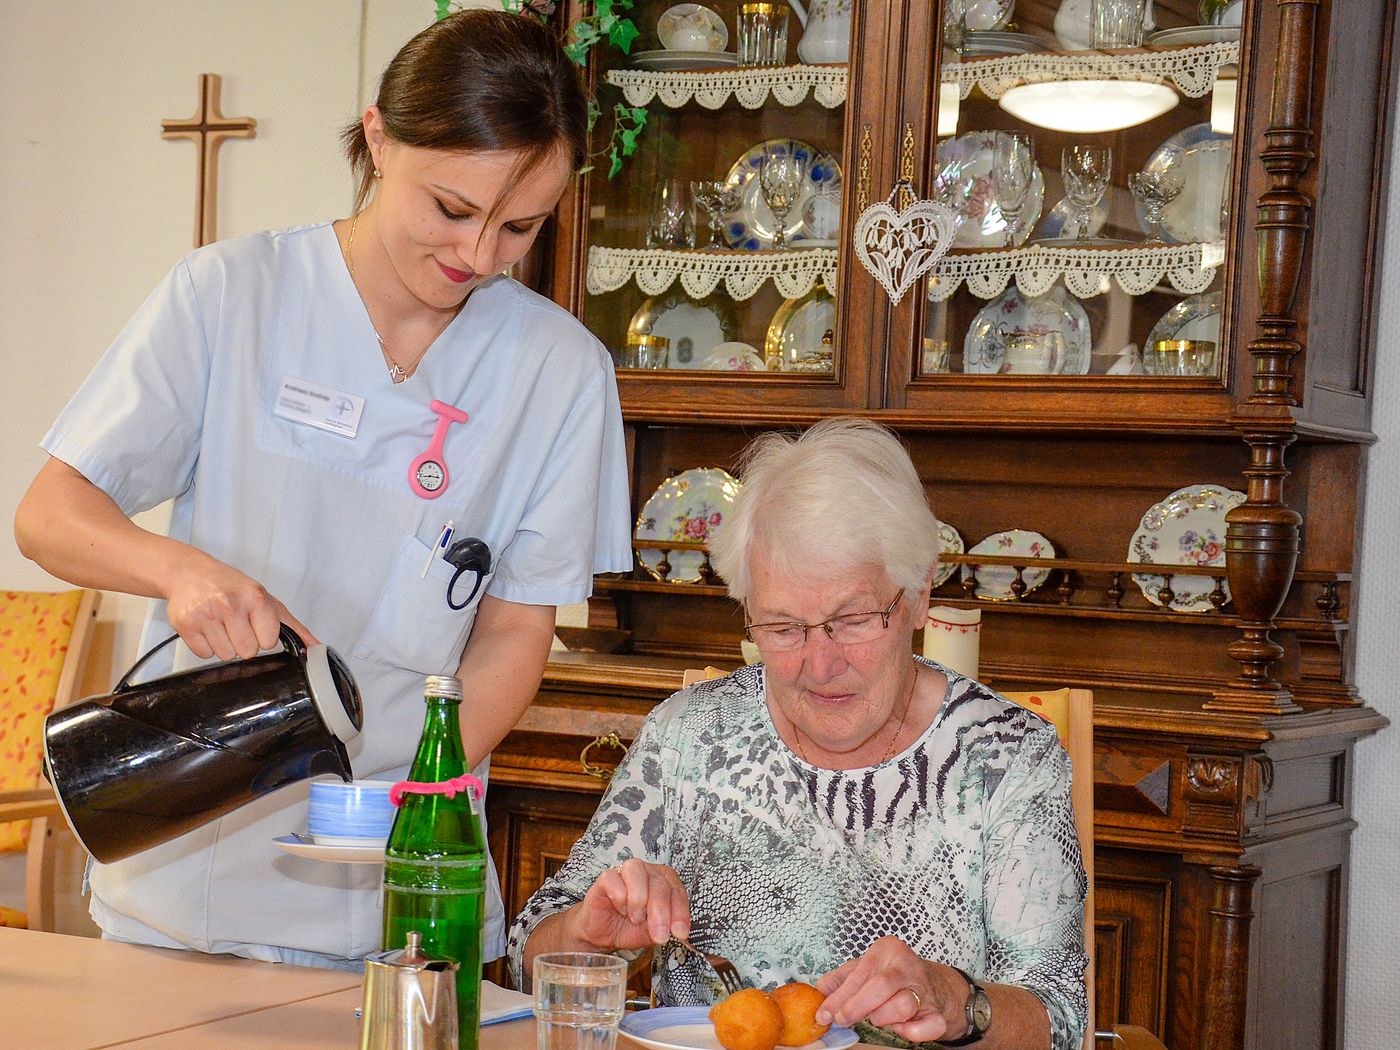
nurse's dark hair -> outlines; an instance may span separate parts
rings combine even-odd
[[[438,150],[472,152],[520,151],[522,158],[512,184],[561,151],[577,170],[587,155],[587,101],[577,66],[569,59],[553,29],[533,17],[496,10],[472,9],[454,13],[421,31],[401,48],[384,71],[376,99],[387,137],[404,145]],[[374,181],[373,162],[361,121],[346,126],[341,136],[356,180],[356,211],[367,201]]]

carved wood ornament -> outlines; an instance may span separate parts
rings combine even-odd
[[[199,104],[195,112],[190,118],[163,120],[161,137],[168,140],[189,139],[195,142],[198,149],[194,236],[194,247],[200,247],[216,240],[218,151],[223,141],[230,138],[255,138],[256,119],[246,117],[224,117],[220,110],[221,76],[207,73],[200,76]]]

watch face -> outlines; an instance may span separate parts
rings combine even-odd
[[[435,491],[443,485],[445,478],[444,470],[440,464],[431,460],[427,460],[420,464],[416,471],[416,476],[420,485],[427,491]]]
[[[982,988],[978,987],[973,994],[972,1003],[972,1016],[976,1029],[979,1033],[983,1033],[990,1027],[992,1008],[990,998]]]

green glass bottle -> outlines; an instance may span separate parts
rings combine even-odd
[[[410,930],[420,932],[424,955],[458,962],[457,993],[460,1050],[477,1050],[478,1038],[485,899],[486,846],[475,800],[467,788],[450,797],[445,793],[416,791],[411,786],[403,795],[387,843],[384,873],[383,949],[403,948]],[[458,716],[462,695],[461,682],[452,676],[429,676],[425,683],[426,719],[409,778],[415,787],[435,785],[467,774]]]

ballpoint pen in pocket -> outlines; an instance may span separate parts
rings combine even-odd
[[[454,520],[449,520],[443,527],[420,574],[420,579],[425,578],[434,560],[447,548],[454,530]]]

